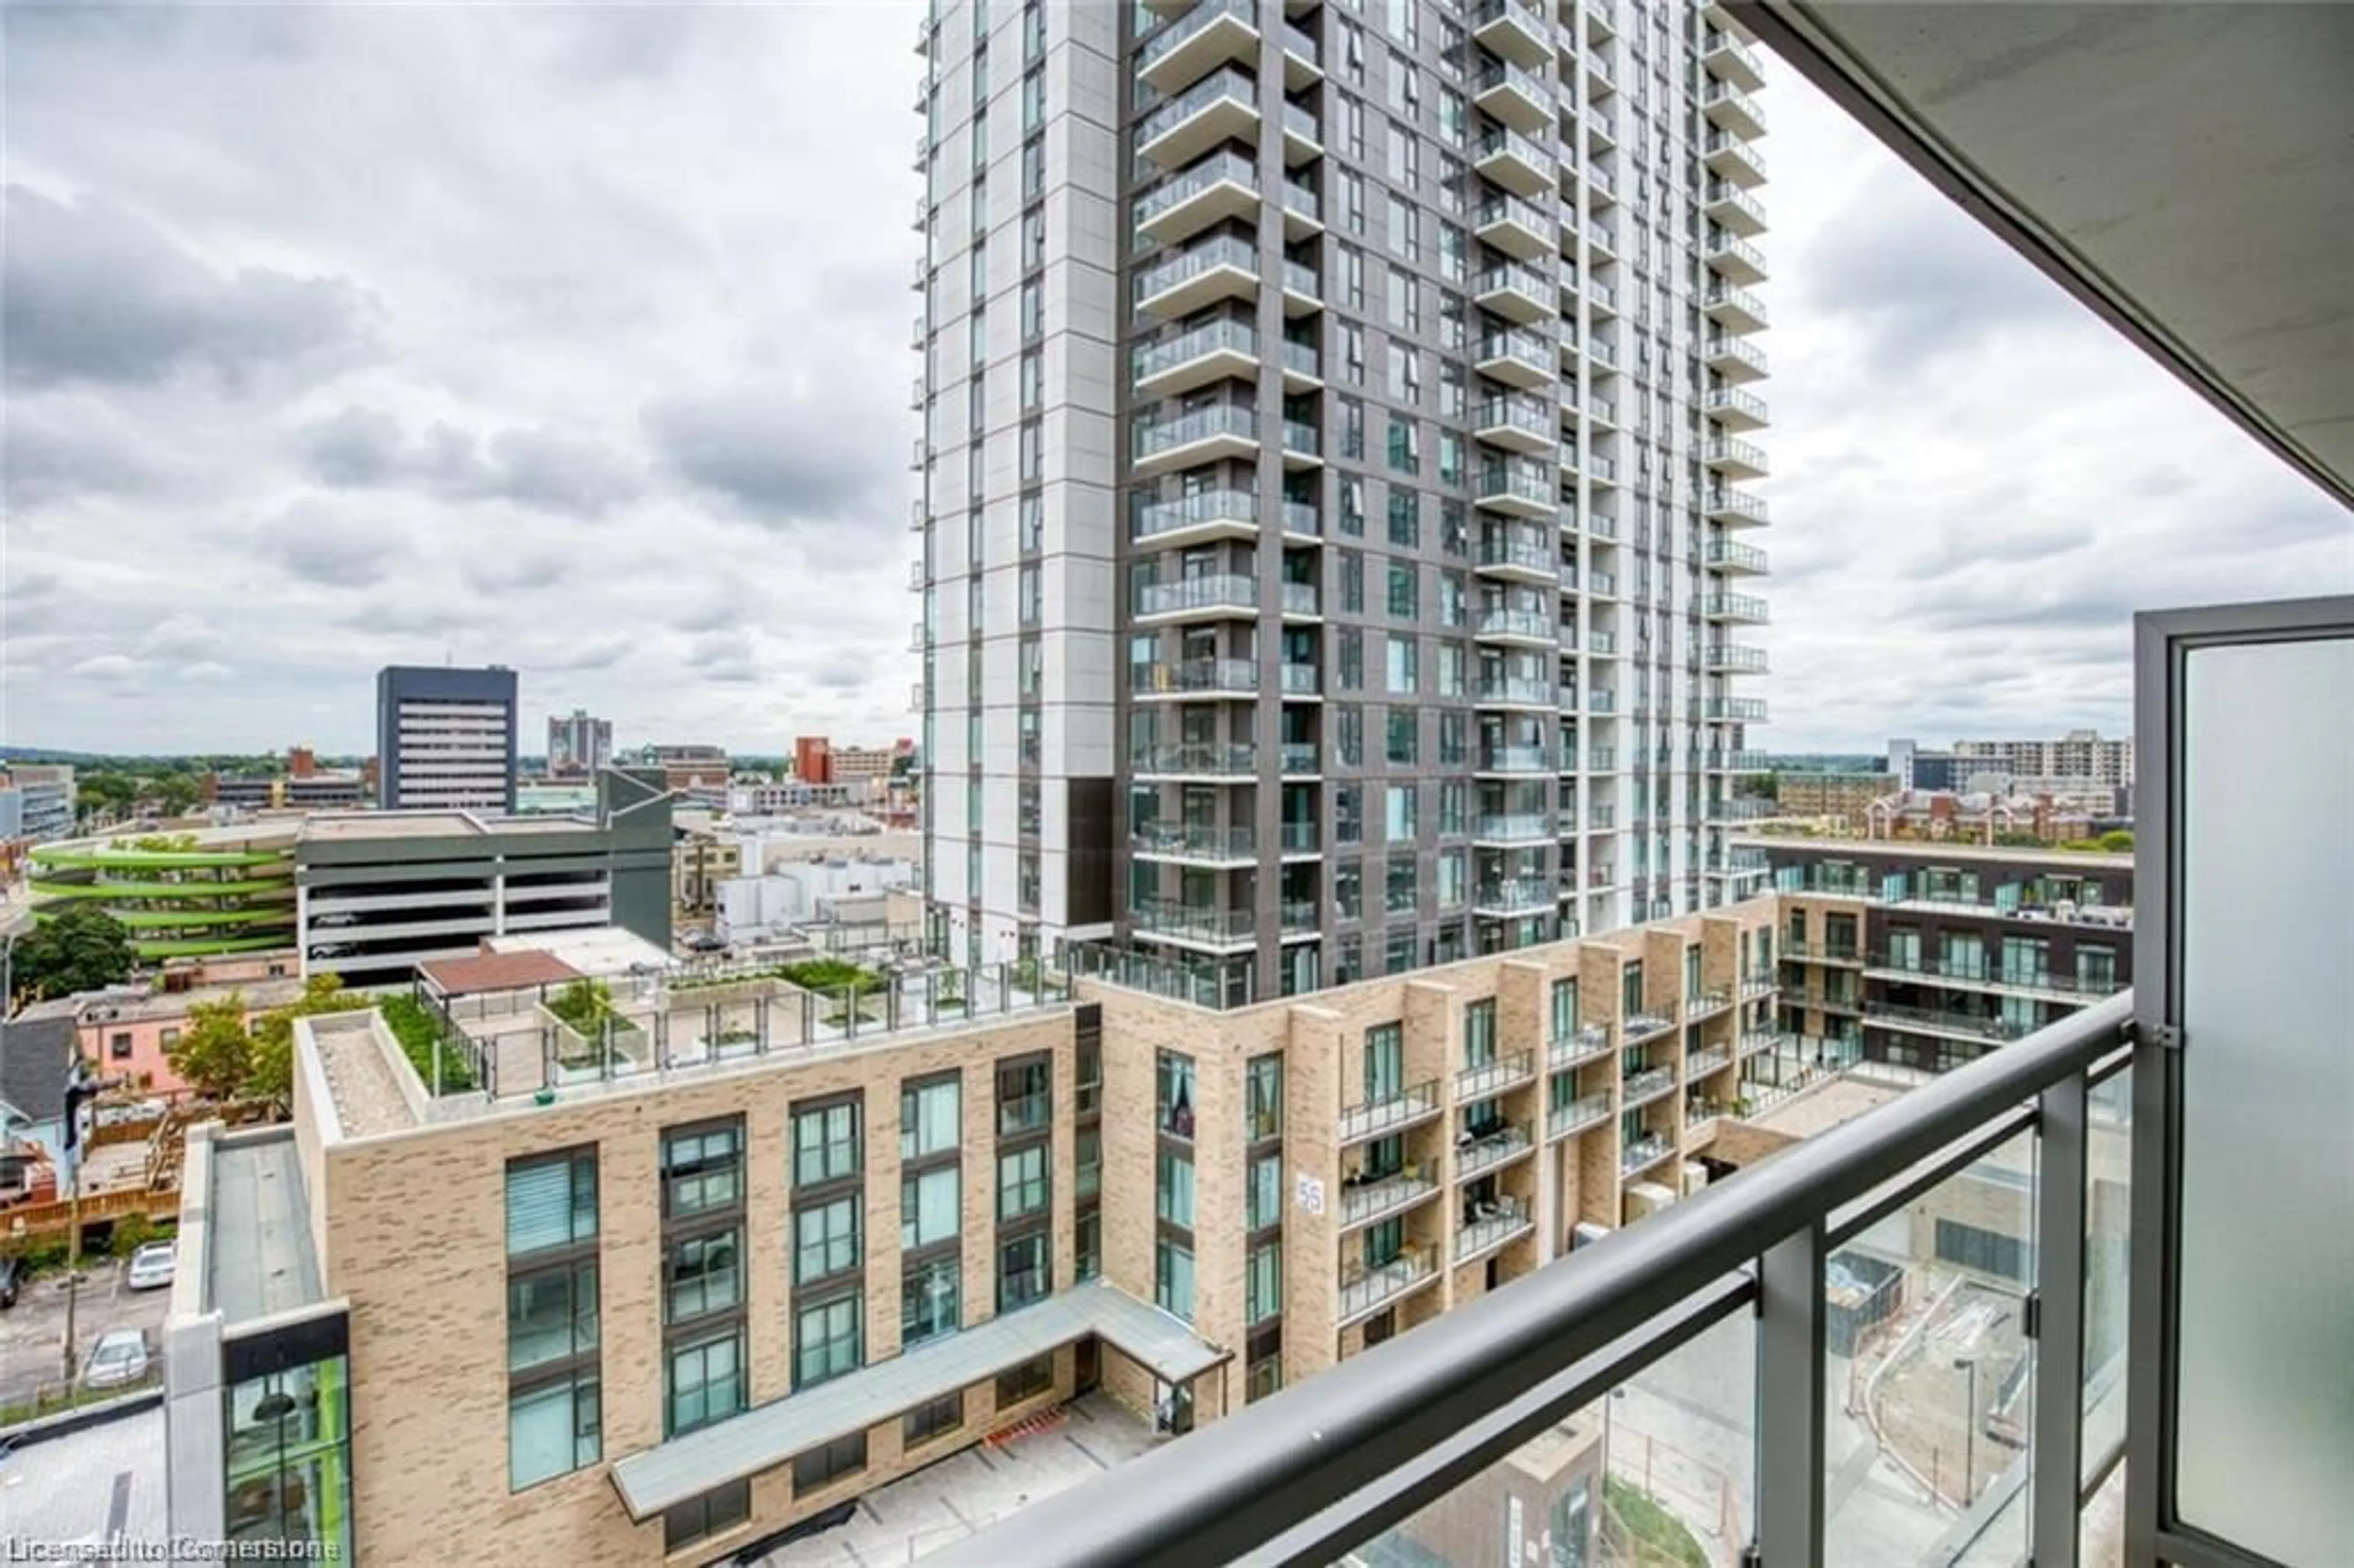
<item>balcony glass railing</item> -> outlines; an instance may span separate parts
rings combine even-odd
[[[1192,165],[1155,185],[1135,201],[1134,222],[1140,227],[1223,182],[1233,182],[1255,193],[1257,188],[1257,171],[1250,160],[1234,152],[1222,152]]]
[[[1257,747],[1247,742],[1225,744],[1171,745],[1140,747],[1131,751],[1131,768],[1139,773],[1214,777],[1248,778],[1257,775]]]
[[[1606,1024],[1591,1024],[1554,1038],[1548,1046],[1548,1065],[1556,1069],[1573,1067],[1608,1054],[1614,1049],[1609,1027]]]
[[[1537,745],[1492,745],[1480,747],[1476,756],[1478,771],[1495,773],[1543,773],[1549,770],[1548,754],[1543,747]]]
[[[2031,1031],[2028,1025],[1997,1016],[1957,1010],[1945,1010],[1872,1001],[1861,1003],[1865,1021],[1902,1032],[1963,1037],[2001,1044],[2021,1039]],[[1850,999],[1846,1005],[1851,1010],[1858,1004]]]
[[[1487,638],[1513,637],[1551,641],[1557,636],[1557,627],[1551,618],[1542,611],[1527,609],[1494,609],[1479,610],[1474,624],[1474,636]]]
[[[1552,820],[1543,812],[1486,813],[1476,818],[1474,823],[1474,838],[1491,841],[1533,841],[1549,839],[1554,836]]]
[[[1480,138],[1472,145],[1475,158],[1480,160],[1503,156],[1515,158],[1549,175],[1553,164],[1553,157],[1535,143],[1515,132],[1500,128]]]
[[[1549,1108],[1546,1119],[1547,1138],[1559,1138],[1600,1124],[1612,1115],[1611,1097],[1606,1092],[1591,1095]]]
[[[1130,538],[1143,542],[1158,535],[1224,522],[1256,524],[1258,506],[1257,497],[1247,491],[1228,489],[1202,492],[1173,500],[1140,502],[1131,510]]]
[[[1227,267],[1256,274],[1258,267],[1257,249],[1247,240],[1234,235],[1219,235],[1191,246],[1144,269],[1137,275],[1132,291],[1139,302],[1152,297],[1215,268]]]
[[[1318,536],[1321,535],[1320,514],[1315,503],[1307,502],[1285,501],[1280,505],[1279,514],[1284,533],[1305,536]]]
[[[1245,322],[1223,319],[1196,327],[1171,338],[1139,347],[1132,356],[1132,376],[1138,383],[1215,353],[1234,353],[1256,358],[1258,340],[1256,328]]]
[[[1530,1210],[1525,1200],[1508,1194],[1477,1204],[1456,1231],[1454,1258],[1459,1264],[1528,1230],[1532,1224]]]
[[[1313,145],[1321,146],[1321,132],[1320,122],[1311,111],[1298,104],[1287,102],[1283,108],[1282,118],[1284,128],[1287,133],[1296,136]]]
[[[1544,369],[1549,375],[1552,360],[1543,340],[1534,334],[1522,331],[1485,334],[1478,342],[1477,358],[1481,361],[1517,360]]]
[[[1257,103],[1256,86],[1247,75],[1231,66],[1193,85],[1150,111],[1136,124],[1135,142],[1142,148],[1219,101],[1229,101],[1255,111]]]
[[[1552,228],[1546,218],[1534,206],[1515,197],[1498,196],[1482,202],[1475,213],[1475,221],[1482,228],[1506,224],[1513,225],[1541,237],[1550,235]]]
[[[1320,275],[1314,268],[1295,261],[1286,260],[1283,266],[1284,287],[1288,291],[1311,299],[1320,299],[1322,293]]]
[[[1287,339],[1281,344],[1281,362],[1285,368],[1309,377],[1321,377],[1320,355],[1315,344]]]
[[[1203,0],[1147,40],[1137,55],[1137,69],[1148,69],[1222,18],[1235,18],[1256,29],[1258,11],[1254,0]]]
[[[1620,1168],[1622,1176],[1629,1176],[1665,1159],[1673,1152],[1674,1146],[1662,1136],[1655,1133],[1648,1133],[1624,1148],[1621,1154]]]
[[[1385,1135],[1436,1115],[1438,1110],[1438,1080],[1431,1079],[1394,1092],[1371,1097],[1341,1112],[1339,1137],[1345,1145]]]
[[[1280,585],[1279,609],[1287,615],[1311,616],[1320,614],[1320,593],[1317,584],[1303,582],[1285,582]]]
[[[1236,574],[1214,574],[1162,582],[1140,583],[1135,586],[1133,606],[1135,615],[1149,616],[1214,609],[1253,609],[1258,605],[1259,590],[1256,579]]]
[[[1260,685],[1258,666],[1249,659],[1209,658],[1175,662],[1152,662],[1130,665],[1131,690],[1137,694],[1228,692],[1255,694]]]
[[[1515,567],[1550,574],[1558,568],[1559,558],[1554,547],[1548,542],[1520,536],[1490,537],[1481,540],[1477,558],[1479,566],[1492,567]]]
[[[1313,742],[1283,742],[1278,748],[1278,767],[1286,775],[1312,774],[1320,770],[1318,747]]]
[[[1485,1133],[1467,1134],[1458,1139],[1455,1149],[1455,1173],[1458,1180],[1467,1179],[1494,1168],[1529,1150],[1533,1146],[1528,1123],[1513,1123]]]
[[[1629,1075],[1623,1081],[1623,1105],[1629,1108],[1658,1097],[1673,1087],[1676,1080],[1674,1068],[1670,1066],[1659,1066]]]
[[[1139,933],[1216,945],[1248,945],[1256,940],[1257,927],[1255,911],[1245,909],[1224,909],[1160,902],[1143,902],[1131,905],[1131,921]]]
[[[1250,859],[1256,853],[1255,831],[1247,826],[1223,826],[1186,823],[1148,823],[1139,825],[1130,835],[1130,846],[1137,853],[1168,858],[1224,861]]]
[[[1549,706],[1554,702],[1554,689],[1550,683],[1532,678],[1504,676],[1482,676],[1477,683],[1477,700],[1491,704]]]
[[[1405,1210],[1437,1192],[1437,1183],[1430,1179],[1400,1173],[1373,1180],[1343,1182],[1340,1206],[1342,1226],[1353,1228]]]
[[[1510,428],[1551,442],[1559,439],[1559,421],[1553,410],[1532,398],[1505,397],[1489,399],[1478,405],[1474,412],[1473,426],[1475,432]]]
[[[1361,1256],[1353,1256],[1344,1261],[1339,1279],[1338,1314],[1344,1319],[1358,1318],[1374,1310],[1437,1276],[1436,1248],[1426,1245],[1407,1247],[1385,1261],[1369,1264]]]
[[[1557,96],[1556,89],[1542,81],[1532,73],[1517,65],[1500,61],[1492,61],[1475,77],[1474,83],[1477,92],[1484,94],[1508,88],[1537,104],[1551,105]]]
[[[1282,422],[1281,436],[1283,450],[1288,452],[1309,455],[1318,454],[1320,447],[1320,437],[1316,426],[1302,421],[1287,419]]]
[[[1557,897],[1551,885],[1532,877],[1500,883],[1481,884],[1475,892],[1472,902],[1476,913],[1490,915],[1515,915],[1549,909]]]
[[[1298,181],[1287,179],[1282,184],[1280,204],[1285,211],[1316,221],[1320,220],[1320,197],[1315,190]]]
[[[1159,456],[1199,442],[1222,439],[1254,441],[1257,439],[1257,420],[1254,410],[1237,404],[1217,404],[1153,424],[1138,426],[1134,432],[1134,456],[1140,460]]]
[[[1534,1061],[1532,1053],[1522,1052],[1465,1068],[1456,1075],[1456,1097],[1458,1102],[1475,1100],[1492,1097],[1532,1077],[1534,1072]]]

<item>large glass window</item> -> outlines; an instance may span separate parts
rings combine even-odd
[[[998,1309],[1002,1313],[1044,1298],[1052,1289],[1047,1237],[1044,1232],[1036,1232],[1002,1241],[998,1250]]]
[[[1156,1302],[1161,1308],[1185,1321],[1192,1322],[1194,1301],[1194,1257],[1191,1249],[1179,1242],[1164,1236],[1156,1242]]]
[[[1491,997],[1469,1003],[1465,1006],[1464,1027],[1466,1066],[1474,1068],[1492,1064],[1497,1057],[1496,1001]]]
[[[1363,1042],[1363,1060],[1365,1099],[1371,1103],[1394,1098],[1404,1092],[1405,1085],[1403,1023],[1392,1022],[1367,1028]]]
[[[1015,1137],[1046,1128],[1051,1121],[1050,1063],[1041,1056],[1001,1064],[996,1071],[1000,1137]]]
[[[1279,1242],[1270,1242],[1253,1248],[1249,1255],[1246,1276],[1246,1323],[1255,1326],[1279,1313],[1282,1308],[1281,1246]]]
[[[1157,1125],[1162,1135],[1190,1140],[1194,1134],[1195,1065],[1192,1057],[1163,1050],[1157,1056]]]
[[[911,1160],[954,1150],[960,1145],[961,1121],[961,1080],[952,1077],[904,1086],[901,1093],[901,1159]]]
[[[1195,1223],[1195,1195],[1194,1167],[1191,1157],[1178,1150],[1161,1150],[1156,1155],[1156,1213],[1161,1220],[1190,1230]]]
[[[663,1150],[663,1200],[665,1217],[679,1218],[707,1211],[732,1208],[741,1203],[743,1125],[737,1122],[665,1134]]]
[[[1279,1152],[1260,1157],[1251,1162],[1249,1185],[1247,1191],[1247,1226],[1255,1232],[1280,1223],[1282,1198],[1282,1159]]]
[[[796,1285],[807,1285],[858,1267],[861,1260],[861,1225],[863,1199],[854,1195],[800,1209],[794,1213],[795,1252],[794,1277]]]
[[[734,1227],[713,1233],[683,1238],[665,1248],[665,1323],[678,1324],[742,1305],[741,1232]]]
[[[1049,1189],[1046,1146],[1035,1145],[1000,1155],[998,1164],[998,1218],[1002,1223],[1046,1211]]]
[[[1246,1066],[1246,1093],[1247,1137],[1255,1142],[1282,1135],[1284,1097],[1283,1058],[1278,1053],[1253,1057]]]
[[[665,1435],[672,1437],[739,1413],[746,1406],[742,1361],[743,1334],[739,1327],[718,1335],[677,1345],[667,1353]]]
[[[597,1234],[597,1162],[594,1150],[513,1162],[506,1172],[506,1242],[509,1257],[593,1241]]]
[[[961,1212],[961,1171],[951,1165],[902,1175],[902,1249],[911,1251],[954,1239],[960,1233]]]
[[[864,1298],[857,1292],[800,1308],[795,1319],[795,1388],[805,1388],[856,1370],[863,1364]]]
[[[232,1541],[317,1542],[321,1557],[352,1561],[349,1427],[350,1383],[345,1358],[334,1357],[238,1383],[229,1389],[225,1419],[226,1535]],[[510,1402],[511,1485],[517,1489],[598,1461],[599,1444],[594,1372],[588,1376],[585,1404],[558,1409],[552,1391],[545,1402],[555,1416],[546,1421]]]
[[[902,1349],[960,1328],[961,1258],[954,1255],[905,1266],[902,1284]]]
[[[861,1171],[858,1105],[854,1101],[796,1112],[792,1119],[796,1184],[803,1186],[857,1177]]]

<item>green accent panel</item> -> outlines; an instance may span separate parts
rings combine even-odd
[[[111,912],[111,917],[127,928],[198,927],[275,923],[292,927],[295,918],[292,905],[267,907],[208,910],[123,910]]]
[[[34,850],[31,858],[36,865],[79,869],[164,869],[184,867],[243,867],[284,864],[291,867],[292,858],[291,850],[251,852],[147,852],[126,850]]]
[[[233,881],[46,883],[32,881],[29,890],[37,896],[73,899],[159,897],[216,897],[290,890],[292,885],[291,879]]]
[[[144,959],[209,956],[233,953],[263,951],[292,947],[292,942],[285,933],[256,937],[134,940],[132,947],[136,957]]]

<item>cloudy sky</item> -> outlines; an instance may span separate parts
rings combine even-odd
[[[376,667],[389,662],[503,662],[522,672],[529,737],[546,712],[582,705],[613,717],[621,742],[699,739],[775,752],[799,732],[874,740],[907,733],[910,387],[917,5],[691,6],[0,6],[5,35],[5,613],[0,742],[95,749],[365,747]],[[1774,604],[1771,747],[1874,747],[1886,737],[2124,726],[2132,608],[2354,588],[2354,543],[2339,513],[1956,214],[1786,72],[1771,88],[1772,407]]]

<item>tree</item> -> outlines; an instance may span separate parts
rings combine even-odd
[[[2128,830],[2113,830],[2100,834],[2097,842],[2099,848],[2105,852],[2121,853],[2132,853],[2135,848],[2135,833]]]
[[[166,816],[176,817],[185,815],[195,808],[202,795],[201,782],[194,774],[175,771],[154,780],[153,793]]]
[[[239,1094],[253,1076],[254,1042],[246,1026],[246,1005],[241,993],[234,991],[219,1001],[193,1002],[179,1041],[166,1048],[166,1057],[175,1072],[203,1097],[225,1100]]]
[[[281,1107],[291,1106],[293,1028],[295,1019],[333,1012],[361,1010],[373,1005],[373,998],[345,991],[339,977],[330,974],[315,974],[305,980],[302,994],[290,1003],[263,1013],[253,1022],[249,1073],[242,1086],[244,1093],[269,1099]]]
[[[58,997],[122,983],[130,977],[135,958],[124,926],[94,904],[74,904],[55,916],[41,921],[33,932],[16,944],[14,959],[14,983],[18,991],[37,998]]]
[[[100,772],[78,775],[76,790],[78,811],[85,819],[104,815],[121,814],[128,810],[137,795],[137,781],[129,775],[116,772]]]

